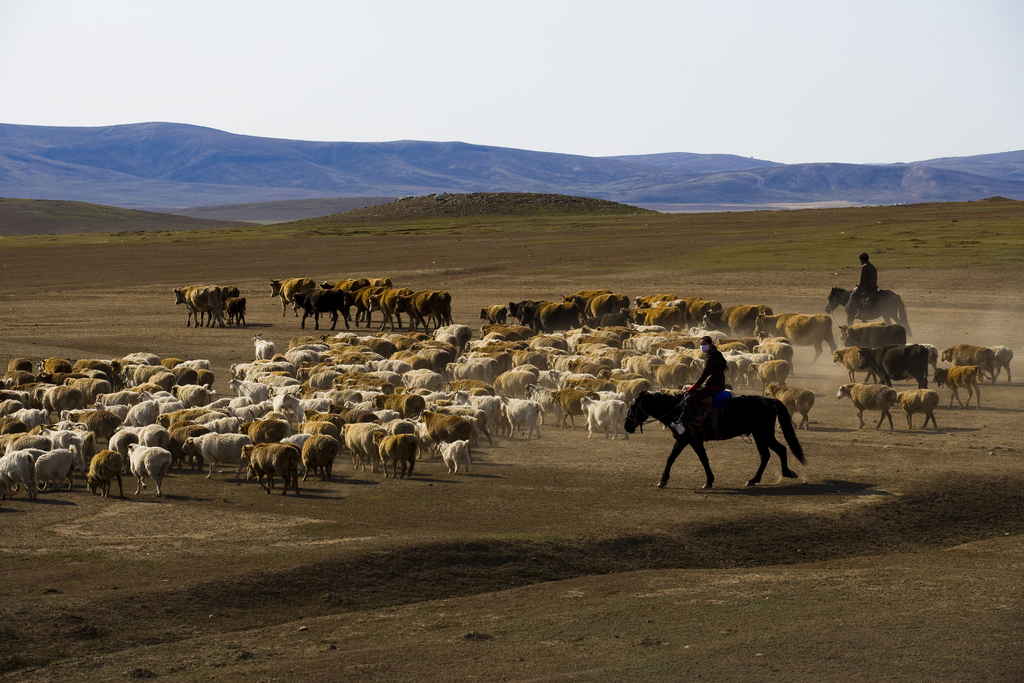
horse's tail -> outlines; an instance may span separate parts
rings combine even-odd
[[[909,324],[906,310],[901,298],[896,294],[897,309],[899,317],[899,323],[905,328],[907,336],[911,336],[911,332]]]
[[[801,444],[799,442],[793,426],[792,419],[788,410],[784,404],[778,399],[770,399],[775,407],[778,417],[779,424],[785,439],[792,453],[801,464],[806,464]]]

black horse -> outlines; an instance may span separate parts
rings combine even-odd
[[[760,464],[754,477],[747,482],[747,486],[753,486],[759,483],[771,455],[769,448],[777,453],[781,461],[783,477],[796,478],[797,474],[788,468],[787,450],[775,437],[775,424],[777,420],[793,454],[800,463],[805,463],[802,448],[796,436],[788,409],[777,399],[753,395],[742,395],[726,400],[728,418],[722,426],[723,435],[729,438],[744,435],[752,435],[760,455]],[[626,432],[633,433],[646,422],[653,419],[668,425],[679,416],[684,396],[671,393],[643,391],[636,395],[630,406],[625,422]],[[672,465],[683,449],[688,445],[692,446],[705,470],[706,478],[704,489],[713,488],[714,476],[710,468],[702,434],[696,438],[691,437],[689,431],[681,435],[670,429],[675,438],[675,444],[669,455],[658,488],[664,488],[668,482]]]
[[[882,318],[887,325],[895,323],[903,326],[909,336],[910,330],[906,310],[900,296],[890,290],[879,290],[866,306],[850,305],[851,290],[833,287],[829,293],[825,312],[831,314],[835,308],[844,307],[847,313],[847,325],[853,324],[854,320],[858,318],[864,322],[876,318]]]

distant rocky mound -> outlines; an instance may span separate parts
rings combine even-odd
[[[371,218],[389,220],[482,215],[530,215],[534,214],[627,215],[656,212],[625,204],[599,199],[557,194],[499,192],[431,194],[423,196],[399,198],[392,202],[362,208],[326,217],[335,220],[362,220]]]

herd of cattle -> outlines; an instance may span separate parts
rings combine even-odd
[[[877,429],[895,405],[902,408],[912,429],[912,414],[922,413],[934,426],[939,397],[927,381],[951,388],[950,407],[962,387],[980,408],[980,382],[1010,371],[1011,350],[959,344],[944,350],[908,342],[902,326],[874,323],[839,327],[842,349],[836,343],[829,315],[776,314],[766,305],[723,306],[717,301],[663,294],[633,298],[605,290],[578,292],[557,303],[529,300],[483,307],[479,338],[469,326],[452,323],[448,291],[394,289],[389,278],[350,280],[319,285],[309,278],[271,281],[272,295],[306,317],[332,313],[332,331],[340,316],[370,328],[374,312],[381,312],[378,332],[295,337],[280,353],[272,341],[253,336],[254,361],[230,367],[229,396],[217,397],[210,362],[137,353],[118,359],[10,359],[0,396],[0,497],[8,497],[24,487],[29,498],[51,487],[72,486],[77,469],[95,494],[108,495],[115,480],[123,496],[121,473],[135,475],[138,494],[150,478],[161,496],[163,478],[172,467],[209,468],[209,479],[218,463],[235,465],[235,477],[255,478],[268,494],[280,477],[283,494],[313,473],[329,481],[337,455],[347,453],[356,469],[384,467],[384,477],[411,475],[418,456],[432,453],[453,473],[468,471],[475,445],[494,436],[540,438],[540,425],[585,419],[589,432],[617,438],[632,398],[647,390],[679,390],[695,379],[704,365],[696,339],[710,335],[726,357],[733,390],[754,389],[781,399],[807,430],[815,392],[788,385],[796,346],[814,347],[816,361],[826,344],[850,376],[837,395],[851,398],[863,427],[865,410],[881,412]],[[245,302],[235,287],[194,286],[174,290],[177,302],[186,304],[191,322],[244,324]],[[918,390],[894,391],[893,380],[916,379]]]

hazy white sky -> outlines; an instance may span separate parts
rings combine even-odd
[[[1024,0],[691,1],[520,0],[516,2],[400,0],[320,1],[0,0],[0,123],[93,126],[153,121],[188,123],[256,136],[325,141],[456,140],[470,143],[596,156],[666,152],[730,153],[789,163],[829,161],[862,163],[907,161],[1024,149]]]

